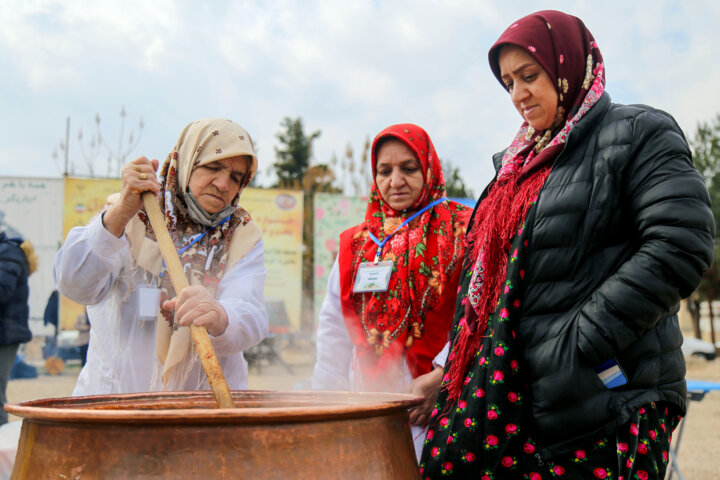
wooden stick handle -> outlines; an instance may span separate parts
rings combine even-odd
[[[173,286],[177,295],[189,285],[175,247],[166,226],[164,217],[159,207],[157,197],[151,192],[147,191],[142,193],[142,198],[145,210],[155,233],[158,244]],[[191,335],[205,372],[219,408],[233,408],[234,404],[221,368],[205,327],[190,325]]]

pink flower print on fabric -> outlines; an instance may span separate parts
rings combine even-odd
[[[528,45],[528,50],[531,52],[535,53],[537,51],[535,47],[531,45],[529,47]]]
[[[499,440],[497,436],[493,435],[488,435],[486,438],[484,448],[487,450],[492,450],[497,448],[499,443]]]
[[[447,461],[442,463],[441,468],[441,474],[444,475],[448,475],[452,474],[453,469],[453,465],[451,462]]]
[[[495,370],[492,375],[491,382],[493,385],[504,382],[504,374],[503,372],[499,370]]]
[[[593,473],[595,477],[599,479],[603,479],[607,478],[608,474],[608,472],[606,469],[598,467],[593,470]]]
[[[513,458],[509,456],[505,456],[501,459],[501,463],[503,467],[509,468],[513,467],[516,462]]]
[[[559,57],[559,63],[562,64],[564,63],[564,55],[561,54]]]

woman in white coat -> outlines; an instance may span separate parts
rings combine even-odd
[[[400,124],[386,128],[375,138],[372,148],[372,170],[374,179],[364,221],[341,234],[339,254],[329,278],[328,291],[320,313],[317,334],[317,360],[312,379],[313,389],[398,392],[409,392],[425,397],[426,401],[409,412],[416,451],[421,452],[426,426],[441,383],[447,343],[463,256],[463,241],[469,214],[468,208],[447,199],[441,166],[430,137],[422,128],[411,124]]]
[[[247,389],[247,367],[242,351],[260,342],[268,333],[268,321],[264,303],[264,250],[260,231],[245,210],[238,206],[239,196],[258,168],[250,136],[240,125],[226,119],[203,119],[186,126],[156,179],[159,162],[141,157],[127,164],[122,171],[122,192],[109,202],[109,206],[86,226],[73,228],[56,257],[55,276],[60,293],[74,301],[85,305],[92,325],[87,362],[79,376],[74,395],[122,393],[162,390],[208,390],[209,386],[187,327],[192,323],[205,326],[231,389]],[[181,258],[190,286],[178,294],[173,288],[164,266],[154,233],[142,208],[141,192],[156,192],[169,231]]]

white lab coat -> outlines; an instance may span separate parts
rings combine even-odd
[[[317,390],[342,390],[361,391],[366,390],[356,362],[356,352],[342,314],[339,268],[337,257],[328,278],[327,293],[319,313],[316,344],[317,358],[312,377],[312,389]],[[413,378],[405,357],[401,357],[394,368],[388,368],[388,377],[385,382],[386,390],[395,393],[407,393]],[[417,457],[421,454],[427,429],[414,426],[411,429]],[[433,362],[433,366],[444,366],[449,351],[449,342],[435,358]]]
[[[138,288],[149,281],[144,270],[136,267],[126,235],[118,238],[106,230],[99,215],[86,226],[73,228],[55,258],[54,273],[59,292],[75,302],[86,305],[91,325],[87,363],[80,373],[73,395],[87,395],[154,391],[163,389],[159,373],[163,370],[155,351],[155,319],[145,320],[138,317]],[[222,335],[210,338],[230,389],[247,389],[248,381],[247,365],[241,352],[259,342],[268,335],[268,318],[264,303],[264,285],[266,273],[264,265],[264,249],[261,239],[237,264],[224,274],[218,286],[216,298],[228,315],[228,327]],[[183,390],[210,389],[195,350]]]

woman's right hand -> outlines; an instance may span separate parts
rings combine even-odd
[[[156,195],[160,189],[156,174],[160,162],[156,159],[150,160],[143,156],[136,159],[124,166],[122,170],[122,188],[119,201],[112,205],[106,212],[103,218],[103,224],[107,230],[118,238],[122,235],[126,225],[137,213],[143,206],[141,194],[146,191],[151,191]]]

